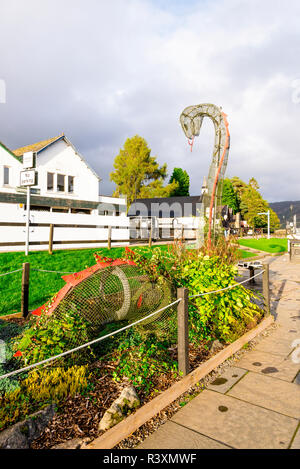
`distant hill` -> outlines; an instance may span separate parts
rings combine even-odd
[[[300,222],[300,201],[282,201],[284,202],[279,202],[269,203],[269,205],[277,214],[282,224],[286,222],[287,221],[291,222],[293,219],[293,217],[296,213],[297,217],[297,226]],[[293,206],[292,211],[290,210],[291,205]]]

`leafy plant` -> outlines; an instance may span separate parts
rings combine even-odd
[[[26,365],[38,362],[63,352],[70,348],[75,344],[87,342],[89,338],[87,330],[88,324],[80,314],[73,312],[61,312],[59,316],[43,314],[40,318],[33,320],[31,326],[24,330],[22,334],[15,339],[13,343],[13,349],[17,357]]]
[[[188,260],[184,265],[182,273],[183,285],[188,286],[191,296],[205,294],[204,296],[200,296],[192,299],[189,312],[190,313],[191,333],[192,338],[197,340],[211,338],[217,338],[226,342],[231,341],[236,337],[236,329],[243,330],[247,324],[257,318],[262,316],[263,312],[251,299],[258,297],[241,285],[237,285],[234,279],[237,274],[237,267],[225,263],[217,256],[208,257],[201,254],[198,257]],[[222,289],[227,289],[216,293],[206,294],[207,293]],[[234,288],[229,289],[227,288],[236,285]]]
[[[164,338],[160,337],[156,334],[150,333],[145,335],[136,330],[129,330],[112,357],[112,361],[115,365],[115,369],[113,373],[113,377],[116,381],[120,381],[125,378],[129,379],[136,388],[147,395],[152,387],[153,387],[158,376],[162,374],[172,372],[177,376],[177,362],[172,356],[170,352],[170,342],[169,338]]]

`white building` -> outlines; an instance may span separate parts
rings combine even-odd
[[[6,147],[1,141],[0,144],[0,191],[4,193],[8,193],[15,192],[15,188],[19,185],[20,173],[22,166],[20,161],[13,152]]]
[[[112,227],[112,240],[121,241],[129,238],[129,221],[126,215],[127,210],[126,199],[99,195],[99,184],[101,179],[72,144],[64,134],[56,137],[17,149],[13,151],[0,142],[0,250],[13,250],[22,249],[24,244],[24,233],[26,202],[26,189],[20,186],[20,173],[23,168],[23,154],[27,152],[33,152],[35,156],[35,169],[37,173],[37,184],[31,187],[30,211],[31,235],[31,244],[40,249],[42,245],[46,246],[49,235],[49,227],[52,223],[55,227],[54,242],[62,247],[88,247],[85,243],[96,246],[98,242],[107,240],[109,227]]]
[[[102,215],[118,215],[126,212],[126,201],[121,199],[99,196],[99,183],[101,179],[72,144],[64,134],[59,136],[11,151],[0,141],[0,203],[24,203],[24,190],[20,186],[20,172],[22,168],[22,162],[23,154],[30,151],[34,152],[36,156],[37,185],[31,188],[32,197],[31,204],[37,210],[60,212],[98,214],[99,209]]]

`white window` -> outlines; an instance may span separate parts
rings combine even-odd
[[[72,176],[68,176],[68,191],[69,193],[73,193],[74,191],[74,177]]]
[[[47,176],[47,190],[49,191],[53,191],[54,189],[54,173],[49,173],[48,171]]]
[[[57,174],[57,191],[60,192],[65,192],[65,176],[60,174]]]
[[[4,185],[9,185],[10,181],[10,168],[6,166],[4,166]]]

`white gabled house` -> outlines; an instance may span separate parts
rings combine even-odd
[[[67,198],[73,200],[98,201],[100,177],[96,173],[88,164],[68,139],[65,135],[62,135],[31,145],[26,146],[13,151],[16,156],[21,159],[24,153],[31,151],[36,153],[36,169],[38,173],[38,183],[36,187],[39,189],[39,195],[44,197]]]
[[[38,246],[47,245],[50,223],[55,226],[55,241],[61,248],[68,247],[88,247],[83,243],[90,243],[90,247],[97,244],[98,240],[107,240],[109,226],[112,227],[112,240],[128,239],[129,234],[126,199],[99,195],[99,184],[101,179],[85,160],[65,135],[62,135],[30,145],[25,146],[12,151],[7,146],[0,142],[0,250],[10,249],[15,250],[24,245],[24,227],[26,204],[26,189],[20,186],[20,173],[23,169],[23,154],[29,152],[33,152],[35,156],[35,169],[37,173],[37,180],[36,185],[31,187],[30,209],[31,237],[32,244]]]
[[[32,195],[31,203],[35,210],[76,213],[111,215],[115,216],[126,213],[126,200],[104,196],[99,196],[99,184],[101,179],[72,144],[64,134],[60,136],[22,147],[12,151],[0,142],[0,206],[4,203],[24,203],[24,191],[20,186],[20,172],[22,168],[23,154],[30,151],[35,153],[36,159],[37,185],[32,187],[31,191]]]

